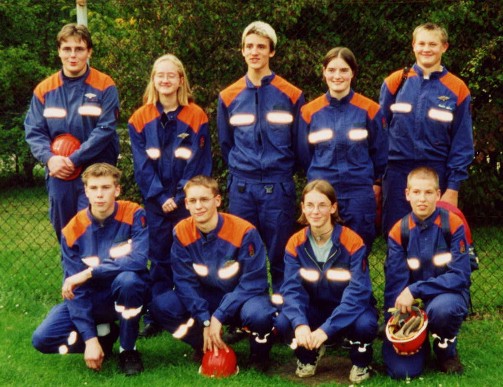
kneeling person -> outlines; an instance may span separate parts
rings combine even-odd
[[[135,344],[138,335],[140,315],[147,291],[148,272],[147,268],[148,236],[144,210],[137,204],[129,201],[115,201],[120,192],[119,182],[121,173],[116,167],[105,163],[96,163],[87,168],[82,176],[86,195],[90,203],[89,208],[79,211],[62,231],[62,251],[64,275],[62,294],[64,302],[54,307],[33,335],[32,341],[35,348],[44,353],[83,353],[87,367],[97,371],[101,369],[105,356],[111,354],[114,342],[120,337],[120,368],[127,375],[133,375],[143,371],[143,365]],[[119,319],[119,329],[114,321]]]
[[[439,177],[436,171],[429,167],[419,167],[409,172],[405,194],[411,206],[412,212],[394,225],[389,234],[388,241],[388,252],[385,264],[384,309],[393,308],[404,314],[410,312],[415,299],[421,299],[424,303],[428,321],[428,329],[434,339],[433,346],[439,370],[446,373],[463,373],[463,367],[457,352],[457,336],[464,318],[468,315],[470,296],[469,290],[471,270],[467,239],[462,219],[453,213],[437,207],[437,203],[440,199]],[[383,343],[383,357],[387,373],[395,379],[421,376],[430,351],[428,338],[416,353],[398,353],[389,340],[385,339]],[[443,230],[446,225],[450,234],[444,234]]]
[[[260,369],[267,368],[271,343],[270,337],[275,309],[270,302],[268,294],[265,248],[256,228],[246,221],[233,215],[218,212],[221,201],[217,182],[212,178],[200,175],[189,180],[185,186],[185,204],[191,216],[177,224],[174,230],[174,241],[171,253],[175,290],[170,290],[153,298],[152,315],[164,328],[193,347],[196,352],[227,350],[227,346],[222,337],[222,324],[228,324],[240,327],[246,327],[250,332],[250,363]]]
[[[351,346],[350,355],[353,366],[350,371],[349,378],[352,383],[360,383],[370,377],[370,364],[373,356],[372,343],[377,333],[377,316],[366,257],[366,248],[361,237],[350,229],[342,225],[334,188],[326,180],[313,180],[304,187],[301,203],[302,214],[299,222],[307,226],[292,236],[286,246],[285,259],[285,280],[280,290],[284,300],[281,314],[277,318],[276,327],[285,340],[291,341],[297,360],[296,376],[309,377],[314,375],[319,361],[325,350],[325,342],[348,338]]]

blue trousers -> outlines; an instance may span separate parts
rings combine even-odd
[[[173,230],[176,224],[181,220],[189,216],[189,213],[183,205],[173,212],[168,214],[163,213],[158,204],[148,201],[145,205],[149,230],[149,257],[151,262],[150,271],[152,286],[152,294],[156,295],[164,292],[173,289],[173,277],[171,265],[171,247],[173,243]]]
[[[134,272],[121,272],[113,281],[110,288],[92,292],[93,318],[96,324],[109,323],[119,320],[120,330],[120,346],[126,350],[134,349],[138,334],[141,312],[130,318],[123,318],[121,313],[116,312],[115,304],[123,306],[127,309],[137,309],[143,305],[147,287],[147,279]],[[68,345],[68,353],[83,353],[85,349],[85,344],[71,318],[68,306],[69,300],[53,307],[45,319],[32,335],[32,345],[42,353],[58,353],[61,345]],[[68,339],[73,332],[77,332],[77,340],[72,344],[68,343]]]
[[[89,203],[85,193],[83,184],[80,177],[70,181],[67,181],[52,177],[47,176],[46,183],[46,188],[48,192],[49,202],[49,217],[57,236],[58,242],[61,242],[61,231],[71,219],[75,216],[78,211],[88,207]]]
[[[459,294],[451,293],[444,293],[432,299],[426,303],[426,311],[428,318],[428,330],[434,338],[433,343],[433,349],[438,361],[442,362],[457,355],[457,336],[462,323],[468,314],[468,303],[465,297]],[[387,373],[392,377],[398,379],[410,377],[417,377],[423,372],[426,361],[430,353],[430,347],[429,342],[425,343],[419,352],[413,355],[400,355],[396,353],[391,343],[385,337],[384,339],[382,351]]]
[[[368,366],[372,362],[373,353],[372,342],[377,337],[378,323],[378,315],[375,307],[369,307],[364,313],[357,318],[353,324],[338,332],[335,337],[329,337],[327,341],[331,342],[346,337],[351,341],[350,357],[353,364],[362,367]],[[313,331],[317,329],[330,317],[332,310],[313,306],[309,306],[307,318],[308,318],[310,329]],[[275,326],[282,338],[287,343],[291,343],[295,335],[295,327],[293,327],[290,320],[281,312],[275,321]],[[299,361],[304,364],[309,363],[313,365],[318,352],[301,347],[297,347],[295,354]]]
[[[250,352],[253,354],[267,356],[272,345],[271,334],[273,326],[273,318],[276,310],[272,305],[268,295],[252,297],[244,303],[237,315],[230,317],[228,321],[220,321],[224,325],[231,325],[237,327],[247,327],[251,333],[250,338]],[[172,290],[164,293],[153,298],[152,302],[151,311],[153,318],[160,323],[162,327],[171,333],[175,333],[182,325],[187,323],[191,316],[176,293]],[[190,345],[196,350],[202,350],[203,346],[203,328],[202,323],[198,321],[194,321],[194,325],[188,328],[187,334],[180,339]],[[203,296],[208,302],[210,315],[218,308],[222,297],[215,297],[209,292]]]
[[[383,201],[382,218],[382,229],[386,240],[389,232],[396,222],[402,218],[407,214],[411,212],[411,207],[405,196],[405,190],[407,186],[407,177],[410,172],[417,167],[422,166],[428,166],[434,169],[439,176],[439,180],[441,192],[445,192],[447,185],[445,173],[446,166],[442,163],[436,163],[430,162],[416,161],[414,162],[391,162],[387,165],[382,184]]]
[[[361,236],[366,246],[366,255],[369,256],[376,234],[375,222],[376,216],[376,202],[373,190],[371,188],[366,190],[354,190],[352,193],[351,198],[338,198],[338,204],[340,216],[344,221],[344,225],[356,232],[360,236]]]
[[[297,211],[295,185],[293,181],[273,183],[253,182],[246,181],[231,175],[228,182],[229,198],[229,212],[250,222],[257,228],[266,247],[269,261],[272,281],[272,289],[274,293],[278,293],[283,282],[284,270],[284,252],[287,242],[294,231],[296,210]]]

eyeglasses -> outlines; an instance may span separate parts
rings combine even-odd
[[[191,198],[187,199],[188,206],[189,205],[196,205],[198,201],[199,201],[201,205],[207,205],[215,196],[211,197],[207,197],[195,198]]]
[[[308,203],[304,205],[304,210],[308,212],[312,212],[316,210],[316,208],[319,212],[324,213],[329,211],[331,207],[331,205],[326,203],[321,203],[317,205],[316,205],[312,203]]]
[[[73,49],[70,47],[64,47],[59,50],[66,56],[69,56],[73,54],[71,53],[75,53],[75,55],[81,55],[85,53],[88,49],[84,47],[76,47]]]

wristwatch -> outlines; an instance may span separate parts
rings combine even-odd
[[[210,320],[206,320],[204,321],[203,322],[203,326],[205,327],[209,327],[210,325]]]

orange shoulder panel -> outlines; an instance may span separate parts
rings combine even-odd
[[[135,129],[137,133],[141,133],[147,124],[152,121],[158,118],[160,115],[155,105],[153,104],[144,105],[135,111],[129,120],[129,124],[131,124]]]
[[[389,237],[390,237],[395,240],[395,242],[399,244],[400,245],[402,244],[401,235],[401,223],[402,219],[401,219],[396,222],[392,228],[389,233]],[[409,224],[408,226],[411,231],[414,227],[416,227],[414,222],[413,221],[412,216],[409,216]]]
[[[394,72],[385,79],[385,82],[388,89],[392,95],[395,95],[399,86],[400,85],[403,71],[403,69],[401,69]],[[409,68],[408,78],[410,78],[417,75],[413,68]]]
[[[368,112],[370,119],[374,119],[375,116],[378,112],[380,108],[378,104],[370,99],[356,92],[350,102],[351,104],[360,108]]]
[[[233,84],[228,87],[221,92],[220,95],[226,107],[228,107],[237,96],[240,93],[247,87],[246,84],[246,80],[244,76],[237,81]]]
[[[309,124],[311,121],[312,115],[313,115],[320,110],[329,105],[329,102],[324,94],[314,100],[301,107],[301,115],[305,122]]]
[[[91,225],[91,221],[87,215],[87,209],[83,209],[77,213],[63,229],[62,232],[66,240],[68,247],[72,247],[77,240],[86,232],[87,228]]]
[[[193,132],[197,134],[201,126],[208,123],[208,118],[206,114],[203,109],[194,103],[190,103],[188,106],[184,106],[178,115],[178,119],[183,122],[190,126]]]
[[[273,79],[271,83],[273,85],[286,94],[290,99],[293,104],[295,104],[298,100],[302,94],[302,91],[298,88],[287,81],[283,78],[277,75],[273,78]]]
[[[241,247],[243,238],[246,233],[250,230],[255,228],[252,224],[245,220],[233,215],[225,213],[219,213],[223,218],[223,224],[221,229],[218,234],[218,237],[228,242],[237,248]]]
[[[459,78],[452,74],[453,73],[448,72],[445,76],[440,79],[441,82],[458,97],[457,105],[460,105],[470,94],[469,90],[465,83]]]
[[[185,247],[193,243],[199,239],[200,235],[194,223],[193,219],[190,217],[179,222],[175,227],[175,232],[177,237],[181,244]]]
[[[115,218],[116,220],[127,224],[132,226],[134,219],[134,215],[138,209],[142,208],[139,204],[129,201],[117,200],[118,208]]]
[[[115,84],[111,77],[93,68],[91,68],[88,76],[86,80],[86,83],[99,90],[102,91],[106,89],[111,86],[115,86]]]
[[[43,105],[45,102],[45,95],[49,92],[58,88],[62,86],[63,83],[60,76],[60,71],[45,79],[45,80],[38,84],[34,91],[34,94]]]
[[[340,235],[340,239],[341,243],[348,251],[351,254],[355,253],[356,251],[364,245],[362,238],[356,233],[352,230],[347,227],[342,226],[342,230]]]
[[[449,225],[451,233],[452,234],[456,232],[461,225],[465,226],[464,225],[464,223],[462,219],[462,218],[453,212],[449,211]],[[465,235],[467,231],[465,228]]]
[[[285,249],[287,253],[294,257],[297,257],[297,252],[296,248],[301,245],[305,243],[307,239],[307,227],[306,227],[292,235],[287,244]]]

